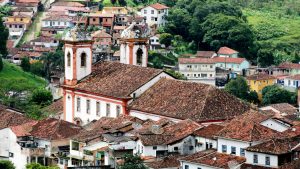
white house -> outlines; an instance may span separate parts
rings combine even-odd
[[[140,11],[140,15],[142,16],[146,19],[146,23],[150,25],[150,26],[155,25],[158,27],[163,26],[165,25],[167,21],[166,20],[166,16],[168,16],[168,13],[169,7],[166,6],[162,4],[156,3],[151,5],[150,5],[141,9]]]
[[[37,38],[30,41],[30,44],[34,46],[36,46],[48,48],[56,48],[59,44],[59,40],[55,39],[57,38],[51,37],[41,36]]]
[[[216,71],[215,68],[215,62],[213,59],[209,58],[180,58],[178,59],[179,67],[179,72],[187,78],[187,80],[195,82],[199,82],[212,85],[214,86],[215,84]]]
[[[50,14],[50,16],[42,20],[42,28],[49,27],[66,28],[68,28],[74,26],[73,21],[72,23],[72,18],[68,16],[63,15],[61,16],[53,15],[52,17]]]
[[[283,86],[284,88],[293,92],[295,92],[298,88],[300,85],[300,74],[295,74],[295,75],[284,77],[284,78],[283,82],[284,80]]]
[[[158,49],[161,49],[162,45],[160,44],[159,39],[160,35],[158,34],[151,36],[149,42],[150,40],[150,50],[154,50],[154,51]]]
[[[223,47],[222,47],[219,49],[217,53],[218,57],[224,57],[237,58],[239,53],[239,52],[235,50],[225,46]]]
[[[293,126],[292,124],[282,119],[276,118],[270,118],[268,119],[267,119],[261,122],[260,124],[266,127],[270,128],[279,132],[282,132],[287,130]]]

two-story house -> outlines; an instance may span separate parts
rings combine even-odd
[[[235,50],[225,46],[223,47],[222,47],[218,50],[217,55],[219,57],[224,57],[237,58],[239,53],[239,52]]]
[[[257,92],[260,101],[261,99],[262,101],[262,91],[264,87],[269,86],[275,84],[276,80],[277,79],[273,76],[266,74],[254,74],[256,75],[251,75],[247,77],[248,84],[250,88],[250,90]]]
[[[105,14],[98,12],[96,13],[90,13],[88,16],[88,25],[91,26],[101,26],[105,28],[108,32],[112,30],[113,28],[115,15],[113,14]]]
[[[179,67],[179,72],[187,78],[187,80],[196,82],[200,82],[212,85],[215,85],[215,78],[216,74],[215,65],[215,60],[210,58],[180,58],[178,59]]]
[[[168,16],[168,13],[169,7],[168,7],[164,5],[159,3],[156,3],[145,7],[140,10],[140,15],[142,16],[146,19],[146,23],[150,25],[150,26],[155,25],[156,25],[156,27],[164,26],[166,24],[167,20],[166,21],[166,16]]]
[[[8,29],[9,31],[9,36],[16,37],[21,37],[23,34],[28,28],[31,23],[31,17],[27,15],[21,14],[17,14],[19,15],[11,16],[7,17],[6,21],[4,23]]]
[[[214,57],[213,59],[215,63],[215,67],[222,68],[220,69],[226,70],[230,70],[230,71],[238,74],[243,75],[243,71],[244,71],[250,67],[250,63],[244,58],[240,58],[222,57]]]

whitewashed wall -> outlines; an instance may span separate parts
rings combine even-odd
[[[268,119],[260,123],[262,125],[271,129],[275,130],[279,132],[282,132],[290,128],[288,126],[278,122],[278,121],[272,119]]]
[[[196,137],[195,139],[199,142],[197,143],[202,143],[202,145],[197,146],[196,144],[196,152],[202,151],[206,150],[206,143],[211,143],[213,147],[211,148],[217,149],[217,141],[215,140],[205,138],[201,137]]]
[[[226,145],[227,146],[227,150],[226,154],[231,154],[231,147],[236,147],[236,154],[237,156],[241,156],[240,152],[241,148],[245,149],[250,146],[250,143],[249,142],[245,142],[236,140],[232,140],[220,138],[217,139],[218,142],[218,146],[217,151],[221,153],[222,153],[222,145]],[[254,145],[253,143],[252,145]]]
[[[258,165],[262,166],[271,167],[277,168],[278,166],[278,157],[279,156],[266,154],[253,152],[246,151],[246,163],[254,165]],[[266,166],[265,163],[265,159],[267,156],[270,157],[270,166]],[[258,163],[256,164],[253,163],[254,154],[258,155]]]

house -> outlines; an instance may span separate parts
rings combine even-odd
[[[103,50],[107,49],[108,48],[112,45],[112,36],[109,34],[104,31],[106,30],[100,30],[93,32],[92,35],[91,35],[94,42],[93,44],[93,48],[99,48]]]
[[[129,11],[128,10],[126,7],[103,7],[102,12],[101,10],[102,14],[108,14],[123,15],[127,15]]]
[[[156,123],[148,125],[147,127],[140,131],[138,131],[138,138],[136,144],[136,149],[134,152],[144,157],[150,156],[155,157],[164,156],[170,153],[177,153],[183,155],[191,154],[195,152],[195,140],[192,135],[194,131],[198,129],[200,125],[188,119],[177,123],[172,122],[168,120],[161,120]]]
[[[78,16],[78,14],[81,15],[88,15],[90,11],[91,10],[87,7],[69,6],[51,6],[51,7],[48,11],[48,12],[53,13],[58,13],[72,17]]]
[[[129,107],[130,109],[129,115],[137,117],[143,120],[149,119],[154,120],[158,120],[162,118],[166,118],[176,122],[184,120],[188,118],[199,123],[216,123],[231,119],[242,114],[250,109],[249,105],[229,94],[210,85],[199,83],[182,81],[173,79],[162,78],[160,80],[132,102]]]
[[[66,28],[73,27],[74,25],[72,21],[74,20],[70,17],[66,15],[51,15],[42,20],[42,28],[57,28],[57,30],[62,30],[57,32],[62,33]]]
[[[237,58],[239,53],[240,52],[233,50],[235,49],[232,49],[228,47],[224,46],[225,47],[222,47],[218,50],[217,55],[218,57],[222,57]]]
[[[245,157],[247,158],[246,164],[249,164],[253,166],[271,168],[278,168],[299,158],[299,148],[300,138],[298,137],[294,137],[292,138],[274,138],[270,140],[247,148]]]
[[[12,10],[13,17],[14,16],[19,15],[23,15],[30,16],[32,18],[34,14],[34,11],[28,8],[24,7],[18,7]]]
[[[264,87],[274,85],[276,80],[277,79],[273,76],[266,74],[254,74],[256,75],[251,75],[247,77],[248,84],[250,88],[251,91],[253,91],[257,92],[259,99],[260,100],[262,100],[262,91]]]
[[[283,83],[283,87],[288,90],[294,92],[300,85],[300,74],[297,74],[293,75],[284,77]]]
[[[279,63],[278,67],[281,70],[282,74],[289,75],[293,75],[300,74],[300,64],[297,63],[285,62],[280,64]]]
[[[16,0],[15,2],[15,6],[18,7],[25,7],[33,11],[35,15],[37,13],[38,9],[41,5],[41,1],[39,0]]]
[[[216,168],[228,169],[237,168],[247,160],[243,157],[220,153],[213,149],[209,149],[211,150],[201,151],[196,153],[182,158],[179,158],[180,164],[180,168],[185,169],[218,169]]]
[[[215,63],[215,67],[217,67],[226,70],[230,70],[232,72],[242,75],[244,74],[244,71],[250,67],[250,63],[244,58],[240,58],[222,57],[214,57],[213,59]]]
[[[261,113],[254,111],[250,111],[237,117],[232,120],[224,126],[224,127],[220,132],[216,134],[218,145],[217,151],[220,153],[230,154],[232,155],[245,157],[245,149],[251,146],[256,145],[264,141],[266,141],[274,137],[279,137],[281,136],[279,132],[272,129],[261,124],[260,123],[265,120],[269,118],[269,117]]]
[[[58,2],[52,3],[51,6],[53,7],[60,6],[65,7],[63,6],[74,7],[84,7],[86,6],[81,3],[77,2],[62,1],[60,1]]]
[[[115,16],[114,14],[104,14],[97,12],[99,13],[90,13],[88,16],[88,25],[91,26],[100,26],[104,27],[107,31],[108,32],[110,32],[113,28],[114,24],[114,20]]]
[[[145,18],[147,24],[151,26],[154,25],[157,27],[157,28],[165,25],[167,21],[166,20],[166,16],[168,16],[169,7],[165,6],[165,5],[158,3],[156,3],[145,7],[140,10],[140,15]]]
[[[195,131],[193,134],[195,137],[196,142],[196,146],[195,148],[196,152],[202,151],[210,149],[217,149],[217,140],[215,137],[215,136],[218,132],[224,128],[224,126],[223,125],[215,124],[211,124],[207,126],[205,126]]]
[[[150,50],[154,50],[154,51],[158,49],[161,49],[162,45],[160,44],[159,39],[160,35],[158,34],[154,34],[156,35],[150,36]]]
[[[178,59],[179,69],[179,73],[186,77],[189,81],[205,83],[206,84],[215,85],[215,79],[216,75],[215,62],[213,59],[209,58],[180,58]]]
[[[31,23],[31,17],[27,15],[21,14],[17,14],[19,15],[11,16],[7,17],[6,21],[4,23],[8,29],[9,31],[9,36],[16,37],[21,37],[23,34],[28,28]]]
[[[282,118],[282,117],[285,118],[292,120],[294,120],[298,118],[299,117],[299,113],[297,108],[287,103],[279,103],[277,104],[273,104],[265,106],[260,108],[260,110],[265,111],[271,111],[275,113],[277,117]]]
[[[29,43],[35,47],[39,47],[37,46],[48,48],[54,48],[58,47],[59,43],[59,41],[55,38],[51,37],[47,37],[41,36],[37,38],[30,41],[31,42]]]
[[[144,163],[148,168],[153,169],[179,169],[180,167],[180,163],[178,159],[182,157],[183,156],[177,155],[170,155],[162,158],[160,158],[153,160],[144,160]]]
[[[196,56],[196,57],[203,58],[212,58],[218,55],[214,52],[216,51],[197,51]]]
[[[58,119],[63,119],[63,100],[61,97],[60,99],[54,100],[53,103],[48,106],[44,107],[42,111],[49,114],[50,117]]]

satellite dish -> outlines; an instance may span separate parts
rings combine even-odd
[[[156,125],[152,125],[151,128],[151,132],[155,134],[162,134],[164,132],[163,128],[160,127],[162,126]]]

